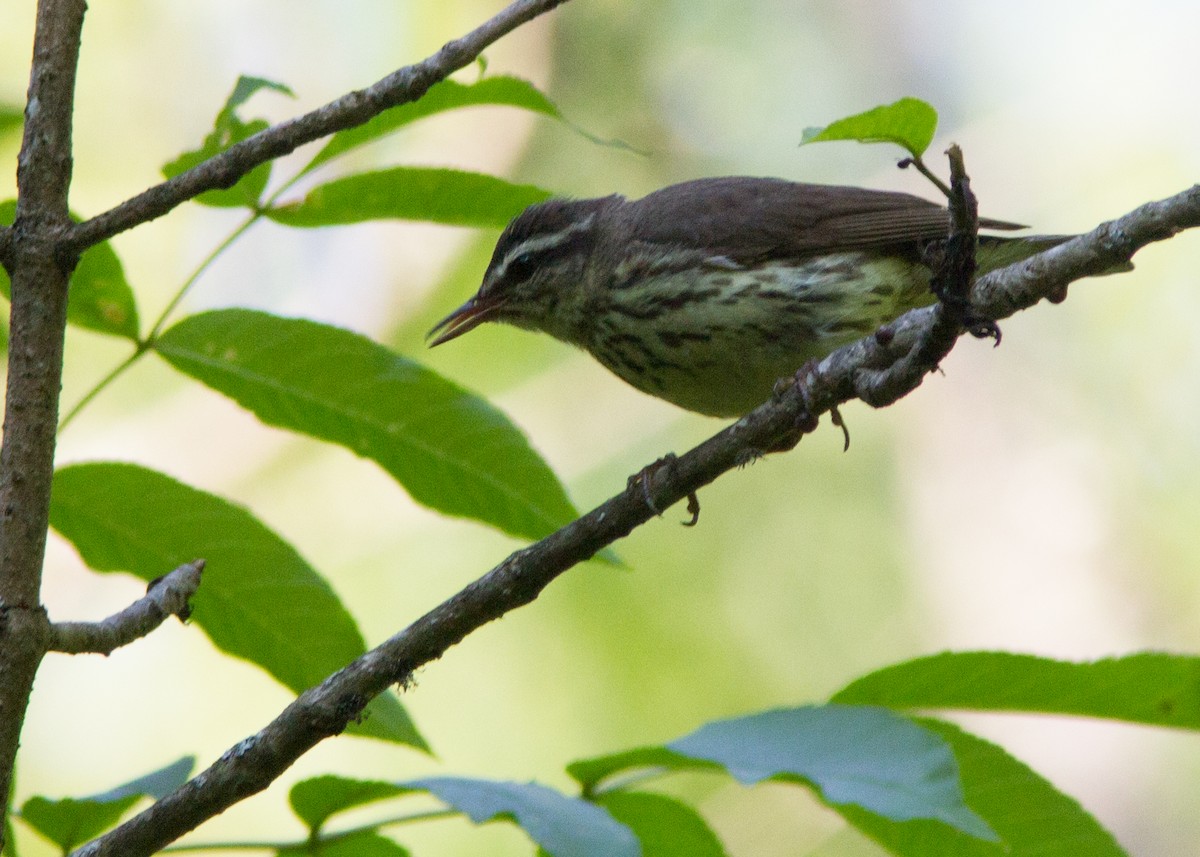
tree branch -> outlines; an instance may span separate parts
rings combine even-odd
[[[305,752],[358,717],[369,700],[394,683],[405,685],[416,669],[436,659],[475,629],[533,600],[560,574],[626,535],[665,508],[689,496],[725,472],[816,428],[816,417],[855,397],[886,404],[918,386],[930,366],[902,359],[925,338],[943,310],[937,305],[910,312],[875,333],[803,368],[790,388],[684,455],[645,471],[642,480],[632,480],[626,490],[545,539],[508,557],[501,564],[390,639],[302,695],[259,732],[230,749],[207,770],[126,823],[75,852],[74,857],[110,855],[148,855],[240,800],[265,788]],[[1031,259],[981,278],[972,289],[968,305],[972,314],[997,320],[1060,292],[1066,282],[1118,266],[1144,245],[1200,224],[1200,190],[1198,186],[1169,199],[1147,205],[1080,238]],[[892,371],[898,361],[908,369]]]
[[[150,582],[146,595],[123,610],[99,622],[68,622],[54,623],[50,629],[49,650],[71,654],[96,653],[107,655],[116,649],[148,635],[172,614],[184,621],[190,613],[190,599],[198,590],[205,564],[204,560],[196,560],[180,566],[170,573]]]
[[[517,0],[494,17],[466,35],[448,43],[424,61],[398,70],[365,89],[354,91],[304,115],[272,126],[172,179],[151,188],[104,213],[75,226],[65,237],[64,249],[76,253],[121,232],[165,214],[182,203],[208,190],[230,187],[257,166],[335,132],[363,124],[386,109],[418,100],[431,86],[474,61],[486,47],[523,24],[555,8],[567,0]]]
[[[15,221],[1,248],[11,279],[11,303],[9,360],[0,466],[0,797],[0,811],[7,811],[15,754],[34,676],[46,649],[49,625],[40,601],[41,572],[47,533],[69,276],[75,261],[58,256],[58,240],[70,223],[67,201],[72,169],[71,133],[75,80],[85,3],[81,0],[43,0],[38,4],[32,67],[17,174],[18,198]]]

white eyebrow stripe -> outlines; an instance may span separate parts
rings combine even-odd
[[[536,235],[517,245],[508,252],[496,269],[495,279],[498,281],[503,279],[512,260],[521,255],[540,253],[560,246],[571,239],[575,234],[590,229],[595,217],[593,213],[555,233]]]

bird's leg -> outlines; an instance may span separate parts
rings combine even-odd
[[[772,400],[778,402],[792,389],[797,387],[804,407],[797,416],[790,430],[778,438],[768,447],[762,450],[761,454],[790,451],[798,444],[804,435],[814,432],[819,424],[819,417],[813,415],[808,395],[808,390],[806,378],[816,372],[817,362],[811,359],[792,375],[778,379],[773,387]],[[845,435],[847,448],[849,441],[848,433],[837,409],[833,408],[830,413],[834,425],[842,428]]]
[[[660,471],[666,470],[669,477],[669,470],[677,457],[673,452],[666,455],[646,466],[628,479],[627,490],[635,490],[640,488],[642,499],[650,510],[656,515],[661,517],[663,513],[654,501],[651,491],[651,483]],[[681,522],[685,526],[695,526],[698,521],[700,509],[697,493],[689,492],[687,496],[687,510],[691,516],[690,520]]]

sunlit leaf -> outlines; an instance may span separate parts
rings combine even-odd
[[[83,253],[69,282],[68,322],[79,327],[136,340],[138,336],[138,315],[132,290],[125,277],[122,265],[110,242],[105,241],[93,246]],[[0,225],[9,225],[14,221],[16,206],[15,200],[0,202]],[[0,293],[11,299],[11,283],[6,271],[0,266]]]
[[[665,771],[698,769],[721,770],[720,764],[694,759],[661,746],[639,748],[576,761],[568,764],[566,770],[585,790],[591,790],[609,777],[624,771],[635,770],[660,769]]]
[[[319,830],[332,815],[370,803],[408,793],[411,789],[388,782],[376,780],[360,780],[331,775],[324,775],[300,781],[293,786],[289,793],[289,802],[296,815],[312,830]]]
[[[302,200],[269,209],[264,214],[276,222],[295,227],[315,227],[348,224],[381,219],[402,219],[474,227],[502,227],[525,208],[550,196],[550,192],[531,185],[516,184],[489,175],[446,169],[398,167],[383,170],[360,173],[336,179],[313,188]]]
[[[227,150],[232,146],[269,127],[269,123],[264,119],[242,120],[236,110],[258,91],[266,89],[292,96],[292,91],[283,84],[257,77],[241,76],[221,110],[215,118],[213,128],[199,148],[183,153],[162,167],[164,177],[172,178]],[[220,207],[255,207],[269,180],[272,162],[268,161],[247,172],[232,188],[207,191],[194,199],[201,204]]]
[[[538,539],[577,517],[558,480],[516,427],[486,401],[465,391],[423,367],[362,336],[326,325],[243,310],[222,310],[189,317],[164,334],[154,348],[175,367],[237,401],[266,423],[339,444],[381,465],[417,501],[444,513],[479,520],[519,537]]]
[[[321,857],[408,857],[409,851],[390,839],[372,830],[360,830],[347,835],[334,837],[315,846],[308,844],[292,848],[280,849],[277,853],[278,857],[310,857],[315,854]]]
[[[631,828],[641,843],[642,857],[727,857],[726,851],[713,831],[691,807],[665,795],[644,792],[614,791],[597,796],[596,802],[607,810],[615,819]]]
[[[23,124],[23,112],[19,107],[12,105],[0,104],[0,135],[20,129]]]
[[[13,813],[7,813],[4,822],[4,832],[5,834],[3,847],[0,851],[1,857],[20,857],[19,851],[17,845],[15,831],[12,822],[14,817]]]
[[[916,157],[920,157],[931,143],[936,131],[938,117],[935,109],[926,102],[913,98],[903,98],[891,104],[879,106],[867,111],[838,120],[824,127],[807,128],[803,133],[801,144],[828,141],[845,141],[850,140],[866,143],[889,142],[900,146]]]
[[[835,695],[832,701],[906,708],[943,708],[1015,711],[1079,715],[1190,729],[1200,729],[1200,657],[1150,652],[1080,663],[1002,652],[941,653],[884,668],[859,679]]]
[[[527,81],[513,77],[500,76],[485,78],[469,85],[450,80],[444,80],[434,85],[419,100],[394,107],[381,113],[362,125],[335,133],[302,172],[307,172],[349,151],[384,137],[417,120],[446,111],[471,106],[491,105],[516,107],[555,118],[561,118],[558,108],[539,90]]]
[[[202,557],[207,563],[199,591],[193,599],[192,622],[203,630],[221,650],[259,665],[286,686],[298,692],[311,687],[364,652],[364,642],[354,622],[325,580],[288,544],[241,507],[140,466],[116,463],[92,463],[66,466],[55,473],[50,517],[52,527],[72,544],[89,567],[99,572],[126,571],[150,581],[186,562]],[[364,723],[351,725],[351,732],[426,748],[395,696],[384,694],[370,703]]]

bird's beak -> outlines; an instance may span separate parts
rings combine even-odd
[[[432,347],[445,343],[468,332],[495,315],[503,306],[503,302],[493,299],[482,298],[477,294],[436,324],[427,335],[427,339],[434,337],[428,344]]]

